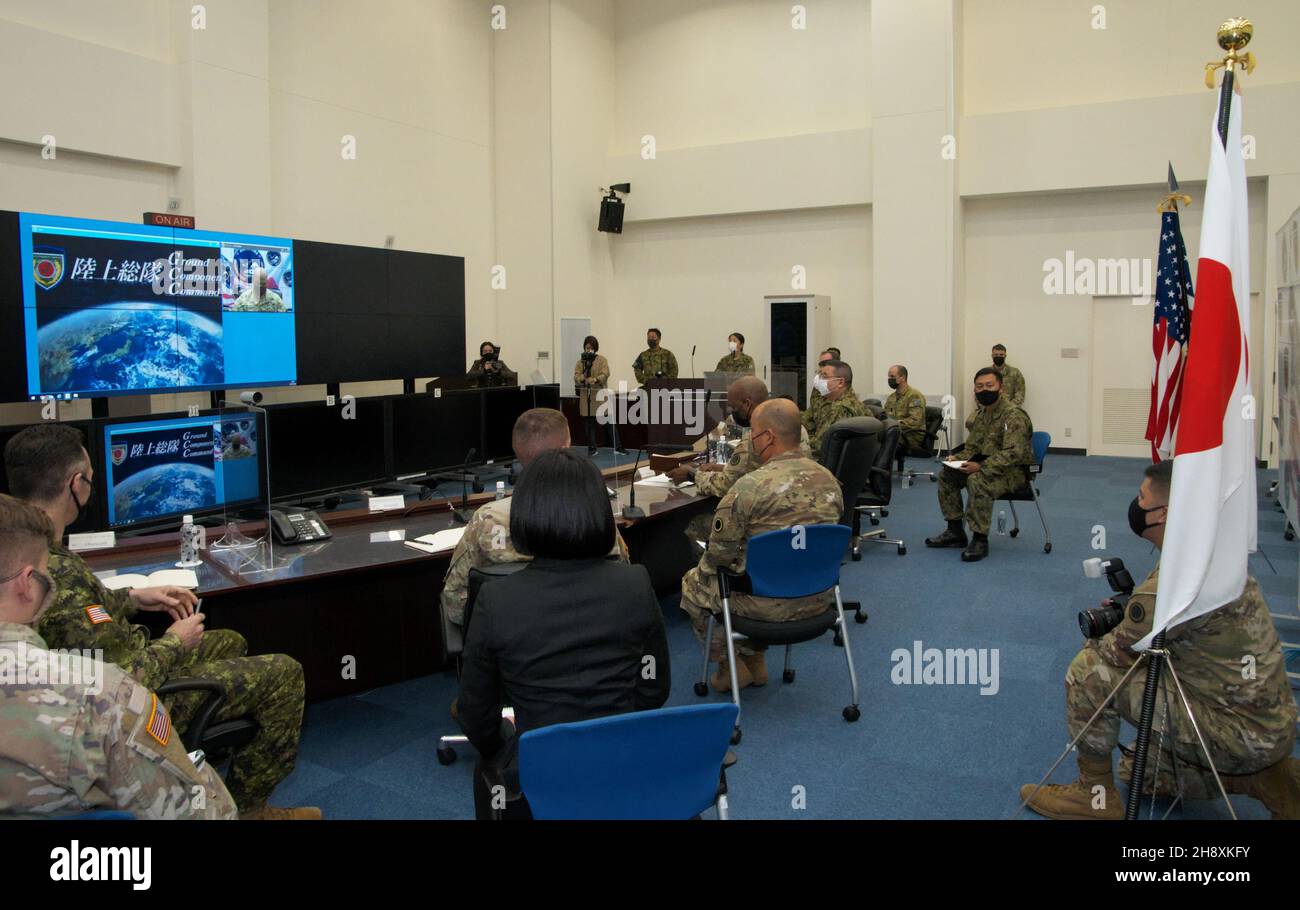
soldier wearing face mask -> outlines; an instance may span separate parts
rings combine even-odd
[[[647,332],[647,349],[638,355],[633,365],[636,381],[643,385],[650,379],[659,378],[676,379],[678,375],[678,365],[674,354],[668,349],[661,347],[662,334],[658,328],[649,328]]]
[[[744,353],[745,338],[743,334],[737,332],[731,334],[728,339],[729,354],[721,358],[715,368],[716,372],[740,375],[754,376],[756,372],[754,360],[750,355]]]
[[[1193,712],[1190,718],[1166,671],[1161,677],[1157,706],[1150,745],[1165,752],[1148,758],[1146,785],[1161,795],[1172,795],[1180,780],[1188,798],[1214,798],[1220,795],[1198,741],[1192,718],[1204,737],[1227,793],[1246,794],[1262,801],[1275,818],[1300,819],[1300,762],[1292,757],[1297,716],[1277,633],[1257,581],[1249,575],[1241,595],[1230,604],[1166,629],[1166,647]],[[1038,814],[1059,819],[1119,819],[1125,812],[1111,772],[1113,753],[1119,742],[1121,719],[1138,724],[1146,674],[1139,669],[1107,704],[1106,700],[1138,657],[1132,646],[1152,633],[1159,578],[1158,565],[1124,603],[1124,618],[1108,634],[1086,641],[1066,673],[1066,721],[1072,739],[1084,733],[1077,745],[1079,780],[1068,785],[1022,786],[1021,797]],[[1129,505],[1128,522],[1133,532],[1159,549],[1163,544],[1174,464],[1172,459],[1147,467],[1137,495]]]
[[[974,381],[975,397],[981,407],[967,423],[968,434],[965,442],[951,453],[950,460],[965,461],[961,468],[944,467],[938,483],[938,500],[948,528],[940,535],[926,539],[928,548],[963,547],[961,558],[964,562],[979,561],[988,555],[988,534],[994,500],[1021,489],[1028,483],[1027,466],[1033,463],[1032,424],[1026,413],[1002,394],[1002,378],[995,368],[985,366],[976,373]],[[972,534],[969,542],[963,526],[963,512]],[[967,503],[963,510],[961,494],[963,487],[967,493]]]
[[[35,628],[57,594],[57,584],[48,574],[49,550],[54,538],[51,522],[40,510],[10,496],[0,494],[0,653],[8,670],[0,681],[0,817],[46,818],[68,816],[91,810],[118,810],[149,819],[201,818],[230,819],[236,816],[235,803],[212,766],[195,767],[172,726],[165,705],[125,673],[92,653],[52,653]],[[206,799],[194,799],[203,790]]]
[[[816,391],[820,394],[822,403],[814,410],[812,405],[802,416],[803,424],[809,433],[813,457],[819,460],[826,435],[834,424],[841,420],[868,415],[867,410],[852,388],[853,374],[850,365],[838,360],[829,360],[820,365],[814,384]]]
[[[1023,374],[1015,367],[1007,363],[1007,348],[1001,344],[995,344],[991,350],[992,364],[1002,376],[1003,382],[1002,395],[1007,398],[1018,407],[1023,407],[1026,394],[1026,384]]]

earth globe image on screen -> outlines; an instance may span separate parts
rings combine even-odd
[[[114,489],[114,506],[117,522],[140,522],[157,516],[180,514],[209,507],[216,503],[216,478],[213,470],[198,464],[177,462],[158,464],[134,474]]]
[[[225,380],[221,324],[194,311],[164,303],[131,302],[108,304],[72,312],[38,329],[37,338],[42,391],[51,392],[73,390],[86,392],[188,386],[220,385]]]

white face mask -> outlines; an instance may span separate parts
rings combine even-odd
[[[737,344],[734,340],[729,343],[729,350],[734,354],[737,350]]]
[[[819,375],[814,380],[813,384],[815,389],[820,395],[825,396],[829,394],[829,388],[828,381],[823,377]]]

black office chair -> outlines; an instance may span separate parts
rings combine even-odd
[[[474,568],[468,573],[467,596],[463,624],[458,625],[450,620],[440,602],[439,607],[443,646],[442,651],[444,663],[454,661],[458,682],[461,674],[465,632],[470,621],[474,604],[482,585],[492,579],[506,576],[525,568],[526,562],[493,564],[483,569]],[[453,745],[468,743],[468,738],[463,734],[447,734],[440,737],[436,755],[439,763],[445,766],[454,763],[458,757]]]
[[[881,518],[888,516],[887,507],[891,501],[892,489],[892,467],[900,440],[901,425],[893,419],[886,419],[880,434],[880,443],[865,486],[854,504],[850,525],[852,531],[851,542],[851,559],[858,562],[861,558],[860,542],[864,540],[894,545],[899,556],[907,554],[904,540],[885,537],[887,529],[876,527],[865,533],[861,533],[861,516],[866,513],[872,526],[878,526]]]
[[[906,456],[930,458],[934,459],[938,435],[941,429],[945,429],[942,408],[928,405],[925,409],[925,418],[924,435],[918,447],[914,448],[908,446],[905,440],[900,439],[896,454],[897,468],[900,475],[906,475],[909,479],[927,475],[932,483],[937,481],[937,472],[906,470],[904,460]]]
[[[234,752],[251,742],[260,730],[260,725],[250,715],[217,721],[216,717],[228,696],[225,684],[215,680],[196,678],[180,678],[165,682],[154,691],[159,698],[196,691],[205,693],[205,697],[181,737],[184,746],[190,753],[200,748],[204,753],[206,762],[215,767],[225,763]]]
[[[834,424],[827,433],[822,446],[822,464],[834,474],[840,486],[844,504],[840,523],[854,530],[859,518],[857,511],[858,500],[867,485],[879,449],[884,424],[873,416],[843,419]],[[855,622],[866,623],[868,616],[859,602],[845,602],[844,608],[855,612]],[[843,643],[838,630],[835,639],[837,645]],[[856,544],[850,543],[850,554]]]

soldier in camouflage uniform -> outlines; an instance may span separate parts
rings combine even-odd
[[[848,364],[836,359],[821,364],[816,382],[824,402],[809,420],[806,416],[801,419],[808,430],[813,457],[820,459],[825,438],[831,427],[840,420],[868,415],[868,411],[852,389],[852,369]]]
[[[819,354],[818,369],[814,370],[813,377],[814,387],[809,392],[807,408],[801,412],[801,422],[805,429],[810,433],[814,430],[819,412],[826,402],[816,387],[817,379],[820,375],[820,367],[829,361],[840,359],[829,349]]]
[[[991,353],[993,365],[1002,376],[1003,386],[1003,395],[1018,407],[1023,407],[1026,395],[1026,384],[1023,374],[1017,368],[1006,363],[1007,348],[1001,344],[997,344],[992,349]]]
[[[98,660],[93,654],[51,653],[34,627],[57,591],[46,570],[53,529],[43,512],[11,497],[0,494],[0,660],[7,668],[0,686],[0,816],[34,818],[65,817],[92,810],[118,810],[147,819],[236,818],[235,803],[211,765],[194,766],[160,701],[118,668]]]
[[[886,416],[899,422],[900,428],[900,441],[899,454],[931,455],[923,450],[926,420],[926,401],[924,395],[909,384],[907,367],[897,364],[890,367],[888,375],[888,384],[893,391],[884,403],[883,409]]]
[[[756,372],[755,364],[752,357],[744,353],[745,338],[742,334],[737,332],[729,336],[729,354],[721,358],[715,368],[716,372],[740,375],[754,376]]]
[[[250,286],[242,292],[231,307],[232,311],[247,312],[272,312],[283,313],[289,311],[281,295],[275,291],[268,288],[268,275],[264,268],[254,268]]]
[[[518,375],[499,359],[499,352],[492,342],[483,342],[480,346],[480,358],[473,363],[465,377],[474,388],[514,387],[518,385]]]
[[[785,399],[773,399],[757,407],[752,416],[751,444],[761,467],[741,477],[721,501],[716,511],[707,548],[696,567],[683,576],[681,607],[690,617],[696,636],[703,642],[709,614],[721,614],[721,601],[717,585],[718,571],[744,572],[747,540],[765,531],[838,522],[844,505],[839,485],[831,473],[799,452],[799,427],[797,406]],[[820,614],[833,602],[833,593],[788,600],[759,598],[734,592],[729,602],[733,614],[766,621],[790,621]],[[768,675],[762,646],[741,640],[736,645],[739,661],[736,680],[741,687],[766,684]],[[730,669],[726,664],[724,635],[720,619],[715,625],[713,639],[707,643],[710,660],[720,664],[710,682],[720,692],[730,691]]]
[[[509,530],[510,499],[488,501],[472,516],[453,553],[440,597],[442,607],[451,622],[462,626],[468,591],[468,575],[472,568],[483,569],[490,565],[528,561],[529,557],[518,554],[511,541]],[[560,412],[553,409],[538,408],[527,411],[517,419],[512,436],[512,446],[519,461],[524,468],[540,453],[549,449],[569,447],[570,437],[567,421]],[[610,555],[616,555],[625,562],[629,561],[627,547],[617,531],[615,545]]]
[[[674,379],[678,377],[678,366],[675,356],[670,350],[660,347],[661,333],[658,328],[649,328],[647,332],[647,349],[638,355],[633,365],[636,381],[643,386],[649,379],[660,378]]]
[[[247,642],[234,630],[203,631],[203,614],[196,612],[198,601],[192,592],[173,586],[113,591],[106,589],[82,558],[59,543],[64,529],[85,508],[93,488],[93,467],[75,428],[54,424],[29,427],[12,438],[5,448],[5,465],[13,491],[48,515],[54,530],[48,566],[59,591],[39,624],[40,636],[54,648],[102,650],[105,661],[116,665],[151,690],[171,679],[200,677],[224,683],[228,694],[216,720],[251,716],[260,726],[255,738],[233,754],[226,784],[245,818],[320,818],[319,808],[282,809],[268,806],[266,801],[277,784],[291,773],[296,761],[305,696],[302,666],[286,654],[246,656]],[[177,729],[184,732],[203,701],[204,693],[193,692],[165,697],[166,706]],[[166,612],[175,620],[162,637],[152,640],[148,629],[128,621],[140,610]]]
[[[1027,466],[1033,463],[1031,420],[1024,411],[1000,395],[1001,379],[995,368],[985,367],[975,374],[975,395],[982,408],[966,423],[968,434],[963,445],[954,450],[949,458],[966,462],[959,470],[945,466],[939,480],[938,499],[948,527],[942,534],[925,540],[928,547],[963,547],[962,560],[968,562],[982,560],[988,553],[987,539],[994,500],[1021,489],[1028,483]],[[967,490],[967,502],[964,512],[973,536],[968,542],[962,523],[963,508],[961,496],[962,487]]]
[[[741,431],[741,435],[727,464],[682,465],[669,472],[669,478],[675,483],[693,480],[700,495],[720,498],[726,495],[740,478],[761,466],[752,448],[750,422],[754,409],[768,399],[769,392],[765,383],[753,376],[739,378],[728,386],[727,397],[732,420]],[[712,514],[698,515],[689,524],[685,532],[690,540],[707,543],[713,521]],[[810,441],[806,429],[800,426],[799,452],[806,457],[811,457]]]
[[[1167,629],[1166,647],[1226,790],[1259,798],[1276,818],[1300,819],[1300,763],[1292,757],[1297,715],[1276,630],[1256,580],[1249,576],[1241,597],[1213,611]],[[1123,808],[1112,777],[1112,754],[1119,741],[1121,719],[1137,725],[1147,673],[1139,667],[1085,732],[1085,727],[1138,657],[1131,647],[1152,632],[1159,575],[1158,565],[1128,599],[1123,620],[1102,638],[1088,640],[1072,662],[1065,678],[1067,723],[1071,738],[1078,737],[1079,781],[1069,785],[1023,786],[1021,796],[1033,810],[1052,818],[1088,819],[1122,818]],[[1170,794],[1180,782],[1187,798],[1218,798],[1219,792],[1182,700],[1166,671],[1161,677],[1152,731],[1146,790],[1150,792],[1157,763],[1161,772],[1156,791]],[[1130,525],[1147,541],[1162,547],[1173,461],[1169,460],[1148,467],[1139,494],[1130,508]],[[1163,741],[1165,751],[1157,757],[1156,750]]]

